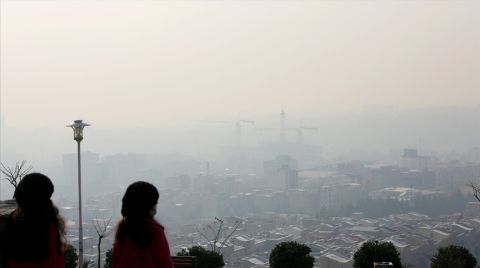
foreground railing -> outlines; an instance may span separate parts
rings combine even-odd
[[[196,258],[191,256],[172,256],[173,263],[175,268],[194,268],[197,266],[196,262]]]

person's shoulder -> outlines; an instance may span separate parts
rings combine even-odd
[[[117,232],[122,225],[124,224],[125,220],[123,217],[122,219],[118,220],[116,224],[115,225],[115,231]]]
[[[16,223],[21,217],[21,213],[19,212],[21,212],[19,208],[14,209],[12,212],[11,211],[8,215],[8,221],[11,223]]]
[[[150,227],[154,230],[157,231],[159,231],[164,232],[164,228],[165,229],[163,225],[162,225],[154,219],[150,219],[149,222]]]

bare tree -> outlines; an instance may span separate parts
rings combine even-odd
[[[98,246],[97,244],[98,252],[98,268],[102,267],[101,266],[101,245],[102,239],[106,237],[110,234],[109,229],[109,225],[111,221],[111,216],[107,221],[104,216],[102,220],[97,219],[96,217],[94,221],[95,223],[95,228],[98,238]]]
[[[470,182],[470,187],[472,188],[474,197],[480,202],[480,187],[474,184],[472,183],[474,182]]]
[[[84,268],[93,268],[94,266],[93,261],[91,260],[84,260],[83,267]]]
[[[215,218],[214,222],[205,226],[201,229],[197,227],[197,231],[207,242],[211,250],[220,254],[223,247],[237,230],[242,222],[239,220],[235,221],[234,226],[226,226],[224,220],[216,217]]]
[[[16,189],[18,185],[25,175],[26,175],[31,171],[33,167],[31,166],[27,166],[27,160],[23,160],[16,163],[14,168],[9,167],[5,166],[3,163],[0,163],[0,171],[5,177],[6,178],[2,178],[6,180]]]

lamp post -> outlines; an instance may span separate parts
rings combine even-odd
[[[83,139],[83,128],[90,125],[85,123],[81,120],[75,120],[74,124],[66,126],[72,128],[74,133],[74,140],[77,141],[78,166],[78,192],[79,214],[79,256],[78,254],[79,262],[79,268],[83,268],[83,231],[82,224],[83,226],[82,217],[82,205],[81,182],[81,159],[80,144]]]

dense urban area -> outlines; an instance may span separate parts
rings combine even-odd
[[[127,184],[137,179],[149,181],[158,187],[160,194],[156,218],[165,226],[172,255],[196,245],[210,249],[213,242],[224,258],[226,267],[268,267],[270,253],[277,244],[288,241],[297,241],[308,245],[315,260],[315,267],[352,267],[353,255],[364,242],[370,240],[389,241],[397,248],[404,263],[418,267],[428,267],[431,257],[439,247],[455,244],[466,246],[475,257],[480,258],[479,232],[480,224],[480,203],[474,198],[470,184],[480,184],[480,149],[473,149],[461,154],[444,156],[424,155],[415,147],[393,152],[389,159],[367,160],[343,160],[325,158],[320,146],[306,144],[301,138],[289,142],[284,135],[284,114],[282,110],[278,140],[249,147],[240,145],[241,137],[237,136],[236,145],[222,147],[220,161],[210,161],[181,154],[115,154],[102,156],[90,151],[83,152],[84,230],[85,256],[93,262],[98,258],[98,226],[108,226],[101,247],[102,261],[106,251],[110,249],[114,238],[114,226],[120,218],[121,197]],[[62,168],[54,175],[62,178],[57,181],[55,200],[67,222],[69,242],[75,246],[78,242],[78,206],[76,202],[77,154],[62,154]],[[213,228],[222,230],[217,238],[208,232]],[[298,136],[304,130],[311,130],[314,136],[317,128],[298,128]]]

